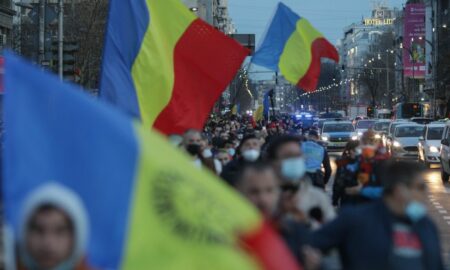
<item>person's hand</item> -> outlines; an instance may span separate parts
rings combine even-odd
[[[358,195],[362,189],[362,184],[358,184],[358,185],[354,187],[346,188],[345,191],[347,195]]]
[[[309,246],[305,246],[302,250],[303,255],[304,259],[304,269],[307,270],[316,270],[320,269],[322,258],[322,254],[317,250]]]

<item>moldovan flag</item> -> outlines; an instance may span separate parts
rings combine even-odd
[[[165,134],[179,134],[191,128],[202,129],[215,103],[237,72],[249,51],[233,40],[198,18],[178,0],[111,0],[108,26],[103,61],[101,89],[101,97],[142,121],[146,127],[153,127]]]
[[[3,200],[7,224],[17,233],[20,227],[21,210],[27,197],[36,189],[53,183],[71,190],[81,197],[87,212],[90,235],[86,253],[89,263],[96,269],[137,269],[192,270],[213,269],[217,270],[242,269],[299,269],[286,248],[275,234],[262,220],[257,211],[213,175],[194,167],[189,157],[168,144],[165,138],[150,130],[109,105],[82,93],[73,86],[60,82],[56,76],[49,75],[11,55],[6,56],[6,71],[5,122],[7,135],[4,153],[4,165]]]
[[[312,91],[316,90],[320,74],[321,66],[321,58],[329,58],[339,63],[339,55],[335,47],[317,30],[304,18],[300,17],[284,4],[280,2],[264,38],[263,41],[253,56],[252,63],[263,66],[274,71],[280,71],[285,78],[295,85],[306,91]]]

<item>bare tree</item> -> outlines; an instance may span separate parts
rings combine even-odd
[[[106,27],[108,8],[108,0],[71,0],[70,6],[66,5],[67,14],[65,33],[66,31],[66,40],[77,41],[79,45],[79,50],[75,56],[75,67],[79,70],[80,78],[79,84],[89,89],[94,89],[98,88],[98,83],[100,74],[103,46]]]
[[[386,106],[390,108],[392,100],[392,92],[395,85],[395,65],[394,67],[395,57],[393,47],[393,39],[394,41],[393,33],[388,32],[380,34],[372,44],[369,51],[364,57],[364,66],[358,75],[358,81],[365,91],[363,91],[362,96],[370,100],[370,106]]]

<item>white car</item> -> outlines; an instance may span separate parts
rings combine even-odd
[[[403,124],[396,126],[392,138],[391,144],[389,147],[392,157],[396,159],[401,159],[418,160],[419,155],[418,150],[419,137],[423,136],[425,126],[413,123],[408,124]]]
[[[397,120],[390,123],[389,128],[387,134],[383,136],[382,140],[384,145],[389,149],[391,146],[392,142],[392,138],[395,131],[395,128],[399,125],[403,124],[407,124],[410,122],[407,120]]]
[[[387,120],[384,119],[380,120],[379,120],[374,124],[373,129],[376,134],[376,136],[375,134],[376,139],[382,139],[383,135],[384,135],[388,134],[390,123],[391,125],[391,120]]]
[[[419,160],[423,162],[428,166],[432,164],[440,164],[440,148],[443,132],[446,124],[430,124],[425,127],[424,135],[419,138],[418,148],[419,152]]]
[[[348,142],[352,140],[358,140],[357,134],[355,132],[354,127],[350,121],[334,121],[330,122],[324,122],[322,130],[322,140],[327,143],[328,149],[344,149]]]
[[[358,137],[362,137],[363,134],[367,131],[374,126],[377,121],[375,120],[361,120],[357,122],[355,126],[356,131],[355,132],[357,133]]]

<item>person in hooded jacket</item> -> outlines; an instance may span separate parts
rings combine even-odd
[[[253,134],[244,137],[241,141],[237,149],[235,158],[224,167],[220,176],[228,183],[233,186],[235,181],[236,181],[236,177],[238,173],[246,163],[250,163],[255,162],[259,160],[261,155],[261,144],[259,139]]]
[[[342,155],[336,162],[337,170],[334,183],[333,184],[333,191],[332,198],[333,206],[339,206],[355,204],[359,203],[359,196],[354,196],[350,195],[345,192],[346,188],[351,188],[359,185],[357,180],[356,173],[354,168],[358,162],[360,157],[360,150],[359,145],[360,145],[359,141],[351,141],[348,142]]]
[[[80,198],[72,191],[62,186],[55,184],[50,184],[39,188],[33,192],[27,199],[21,212],[21,216],[17,238],[17,259],[7,262],[7,268],[13,267],[22,270],[83,270],[90,269],[86,263],[85,255],[88,240],[89,226],[87,213]],[[12,266],[12,261],[18,262],[16,267]]]

